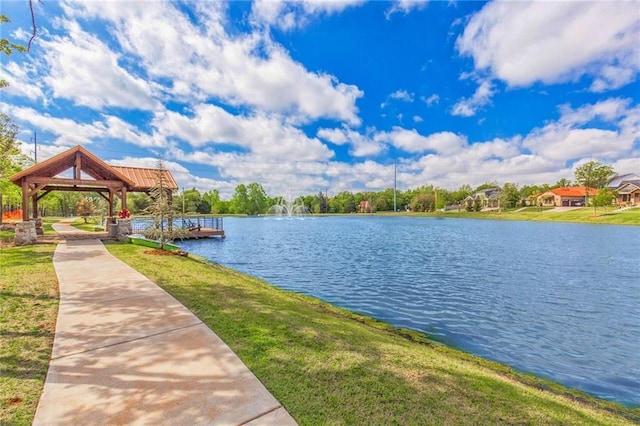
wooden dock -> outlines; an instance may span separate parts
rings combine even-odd
[[[201,216],[184,216],[186,217],[174,218],[172,225],[173,227],[186,229],[190,233],[180,239],[201,239],[217,237],[225,239],[226,235],[223,226],[223,217]],[[153,226],[153,219],[149,218],[135,218],[132,222],[132,230],[134,234],[143,234],[145,229]],[[164,223],[167,227],[170,225]]]
[[[201,228],[199,229],[188,229],[191,235],[182,238],[185,239],[197,239],[215,237],[225,238],[226,237],[224,229]]]

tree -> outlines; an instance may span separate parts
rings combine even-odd
[[[601,188],[598,192],[598,194],[593,197],[592,202],[594,209],[594,215],[597,215],[597,207],[602,207],[606,209],[609,206],[611,206],[617,196],[615,192],[609,188]]]
[[[235,189],[235,191],[230,202],[231,212],[238,214],[247,214],[249,207],[249,199],[246,185],[240,183]]]
[[[129,197],[129,205],[131,205],[131,211],[133,214],[142,213],[146,211],[150,208],[152,201],[150,197],[145,193],[137,193],[139,194],[132,193]]]
[[[554,187],[557,188],[566,187],[571,186],[571,182],[569,179],[565,178],[561,178],[555,183]]]
[[[248,196],[248,211],[245,213],[252,215],[264,214],[270,206],[268,204],[268,197],[262,185],[256,182],[252,182],[247,186]]]
[[[20,152],[17,136],[19,130],[18,126],[14,124],[9,116],[0,111],[0,224],[2,219],[3,196],[6,194],[10,196],[14,196],[19,192],[17,187],[11,183],[8,179],[11,175],[20,171],[28,162],[28,158]]]
[[[173,219],[172,192],[168,185],[165,172],[164,164],[162,160],[158,160],[156,168],[155,179],[154,183],[149,192],[152,202],[148,212],[154,217],[154,223],[153,227],[144,231],[143,235],[147,238],[158,240],[160,243],[160,249],[164,249],[164,244],[186,235],[188,230],[180,228],[173,228]]]
[[[88,223],[88,217],[94,215],[96,211],[96,208],[92,201],[87,198],[83,198],[78,201],[77,207],[77,214],[84,219],[84,223]]]
[[[521,197],[519,189],[517,184],[513,183],[505,183],[502,189],[501,196],[503,201],[502,205],[506,208],[512,208],[517,206],[520,201]]]
[[[577,167],[574,173],[575,175],[575,181],[586,188],[585,204],[588,205],[589,201],[589,188],[595,188],[599,189],[605,187],[607,183],[615,174],[613,168],[609,165],[605,165],[596,161],[589,161],[581,166]]]

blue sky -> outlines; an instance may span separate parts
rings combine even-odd
[[[30,54],[3,55],[0,73],[11,85],[0,92],[0,108],[19,125],[25,152],[33,152],[32,135],[37,132],[40,161],[79,143],[112,165],[153,166],[161,157],[182,188],[217,189],[228,198],[239,183],[261,182],[270,196],[327,192],[381,190],[393,186],[394,165],[397,161],[399,190],[432,184],[450,189],[487,182],[529,184],[553,183],[562,178],[572,178],[574,168],[591,159],[611,164],[618,173],[640,172],[640,23],[637,1],[581,2],[306,1],[168,2],[162,1],[48,1],[34,5],[39,32]],[[2,10],[13,21],[2,26],[2,35],[26,44],[32,32],[28,1],[3,1]]]

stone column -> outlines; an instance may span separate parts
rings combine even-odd
[[[16,246],[31,245],[37,243],[37,236],[35,222],[33,221],[27,221],[25,222],[20,222],[16,224],[15,233],[15,242]]]
[[[39,235],[44,235],[42,219],[42,218],[36,218],[35,220],[35,224],[36,234]]]
[[[127,241],[127,237],[132,234],[132,225],[130,219],[117,219],[117,239],[120,241]]]

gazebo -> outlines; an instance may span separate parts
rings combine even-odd
[[[114,216],[114,205],[117,197],[121,199],[123,208],[127,208],[127,192],[149,192],[154,185],[160,171],[158,169],[117,166],[109,165],[84,148],[79,145],[72,148],[9,177],[11,181],[22,189],[22,215],[25,222],[38,217],[38,201],[43,197],[53,191],[94,192],[98,194],[108,202],[108,216]],[[161,170],[167,190],[172,191],[179,188],[169,170]],[[60,176],[71,169],[70,177]]]

